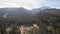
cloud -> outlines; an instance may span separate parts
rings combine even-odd
[[[35,8],[39,2],[37,1],[39,0],[0,0],[0,6],[2,7],[22,7],[20,6],[27,8]],[[3,6],[1,6],[1,5],[2,5]]]
[[[56,7],[60,7],[59,3],[60,5],[60,0],[0,0],[0,7],[23,7],[27,9],[38,8],[42,6],[47,6]]]
[[[48,0],[46,4],[47,5],[54,8],[60,8],[60,0]]]

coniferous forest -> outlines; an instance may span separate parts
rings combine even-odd
[[[60,9],[51,8],[47,9],[49,8],[45,9],[47,8],[43,9],[40,8],[31,10],[27,10],[21,7],[22,8],[0,8],[0,34],[60,34]],[[37,12],[37,10],[38,10],[38,11]],[[34,11],[35,11],[35,12],[34,13]]]

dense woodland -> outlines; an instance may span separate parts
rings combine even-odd
[[[21,31],[18,31],[19,29],[18,27],[21,27],[21,25],[26,27],[27,26],[30,27],[30,26],[33,26],[33,24],[37,24],[38,27],[39,27],[39,29],[34,28],[36,31],[39,31],[37,33],[35,32],[35,33],[33,33],[31,32],[32,34],[60,34],[60,9],[44,9],[44,10],[41,10],[34,14],[28,12],[26,13],[26,11],[29,11],[22,8],[22,9],[20,8],[18,11],[17,10],[15,11],[15,10],[13,10],[13,13],[12,10],[7,12],[7,18],[4,18],[4,17],[0,17],[0,34],[22,34],[20,33]],[[2,13],[2,15],[6,13],[7,10],[6,9],[3,9],[6,10],[5,12],[2,13],[1,11],[3,11],[0,9],[0,12],[1,12],[0,14]],[[9,30],[8,28],[10,28],[11,30]],[[16,13],[16,11],[18,12]],[[15,14],[14,11],[15,11]],[[19,15],[19,14],[21,14]],[[17,17],[17,16],[19,16]],[[6,30],[6,29],[8,29]],[[24,12],[25,11],[25,12]],[[12,12],[12,13],[11,12]],[[20,12],[20,13],[19,12]],[[19,14],[18,14],[19,13]],[[23,14],[22,13],[23,13]],[[33,30],[33,29],[32,30]]]

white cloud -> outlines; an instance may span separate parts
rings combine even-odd
[[[0,7],[23,7],[28,9],[37,8],[45,5],[54,7],[55,5],[55,7],[58,6],[60,7],[60,5],[59,4],[60,2],[59,1],[55,0],[57,1],[54,1],[50,0],[52,1],[48,0],[0,0]],[[58,4],[57,2],[58,2],[59,2]],[[53,2],[54,2],[54,3],[53,4]]]
[[[2,7],[22,7],[20,6],[27,8],[34,8],[39,5],[37,4],[39,3],[38,0],[0,0],[0,6]],[[41,1],[40,0],[40,2],[41,2]],[[3,6],[1,6],[1,5],[2,5]]]

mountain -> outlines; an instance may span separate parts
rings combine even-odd
[[[23,8],[19,8],[11,9],[12,8],[8,9],[10,11],[7,11],[9,17],[10,16],[14,17],[13,16],[15,17],[18,16],[16,17],[21,16],[25,16],[32,15],[30,14],[32,13],[27,10]]]
[[[31,17],[32,13],[30,11],[25,9],[21,7],[22,8],[8,8],[7,11],[7,16],[8,18],[20,21],[26,21],[31,20],[32,15]]]
[[[32,13],[28,10],[22,7],[18,8],[0,8],[0,17],[5,17],[3,18],[9,17],[7,18],[12,19],[16,20],[16,19],[24,21],[22,20],[30,20],[31,18]]]
[[[53,8],[49,9],[45,9],[38,12],[34,15],[34,20],[37,21],[42,21],[42,23],[58,23],[60,22],[60,9],[56,9]],[[47,24],[47,25],[48,25],[49,24]]]
[[[52,15],[59,16],[60,14],[60,9],[56,9],[53,8],[49,9],[45,9],[38,12],[35,14],[42,15],[47,15],[51,14]]]
[[[8,12],[3,8],[0,8],[0,17],[1,17],[6,13]]]
[[[36,17],[40,16],[38,17],[46,16],[51,16],[49,15],[55,16],[53,15],[58,16],[60,16],[60,9],[52,8],[44,6],[43,7],[35,9],[30,10],[26,10],[26,9],[21,7],[19,8],[0,8],[0,16],[7,17],[5,16],[6,14],[9,19],[12,19],[17,20],[15,19],[19,20],[23,20],[21,21],[25,20],[26,21],[31,20],[35,20],[34,16],[35,17]]]
[[[11,23],[13,22],[16,23],[17,22],[21,24],[21,23],[25,24],[29,23],[28,24],[36,23],[42,21],[42,24],[44,22],[45,24],[48,20],[49,24],[51,21],[51,23],[60,22],[60,9],[52,8],[47,7],[37,8],[39,9],[26,10],[25,8],[19,7],[21,8],[0,8],[0,17],[2,17],[6,18],[7,16],[7,21]]]
[[[42,6],[42,7],[35,9],[29,10],[34,14],[42,10],[47,9],[51,9],[51,7],[47,6]]]

